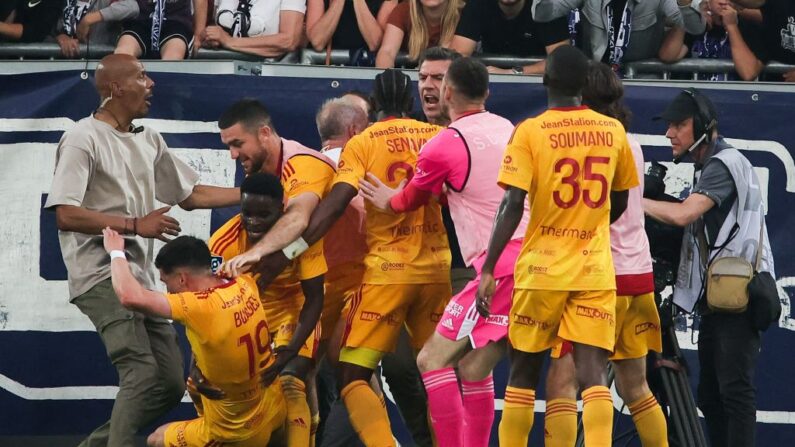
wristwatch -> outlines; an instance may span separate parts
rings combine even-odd
[[[522,66],[513,66],[512,69],[513,74],[524,74],[524,67]]]

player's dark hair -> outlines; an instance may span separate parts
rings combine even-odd
[[[390,115],[402,116],[411,112],[413,104],[412,84],[409,76],[398,69],[389,68],[377,75],[376,74],[373,92],[373,104],[375,111]]]
[[[202,240],[192,236],[180,236],[166,243],[160,250],[155,260],[155,266],[167,274],[172,273],[175,269],[185,267],[198,270],[207,270],[209,273],[211,266],[211,255],[207,244]]]
[[[241,194],[245,193],[250,194],[266,196],[270,197],[279,202],[283,201],[284,195],[284,191],[279,178],[272,174],[259,172],[248,175],[243,181],[240,187]]]
[[[622,82],[618,77],[610,66],[601,62],[595,62],[591,61],[589,68],[585,86],[582,91],[583,104],[587,105],[593,110],[604,115],[614,118],[620,121],[626,130],[628,130],[632,114],[628,107],[623,103],[624,90]]]
[[[579,96],[585,84],[589,65],[589,61],[582,51],[575,47],[570,45],[562,45],[554,50],[546,59],[545,73],[543,77],[543,82],[546,87],[552,91],[560,95],[567,96]]]
[[[270,114],[266,107],[259,100],[252,98],[244,98],[234,103],[223,112],[218,121],[218,125],[220,129],[226,129],[240,123],[248,131],[254,133],[258,131],[260,127],[265,126],[273,127]]]
[[[489,76],[486,66],[478,60],[470,57],[465,57],[453,61],[450,65],[445,75],[449,83],[459,92],[468,99],[473,100],[482,100],[488,93]]]
[[[454,61],[461,58],[461,54],[454,50],[437,46],[433,47],[429,47],[421,53],[418,63],[418,67],[422,65],[425,61]]]

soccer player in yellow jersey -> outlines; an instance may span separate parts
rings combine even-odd
[[[613,409],[610,391],[606,386],[606,362],[615,342],[615,274],[610,251],[609,226],[626,208],[628,190],[639,183],[626,134],[620,122],[581,106],[581,92],[586,80],[588,59],[573,46],[561,46],[547,58],[544,78],[550,108],[545,112],[518,125],[505,151],[498,182],[506,190],[495,221],[478,291],[479,311],[488,315],[489,301],[495,290],[493,271],[497,260],[521,219],[526,197],[530,206],[530,220],[515,270],[515,285],[509,323],[509,332],[511,368],[499,433],[500,445],[525,445],[533,422],[535,394],[544,353],[560,339],[573,342],[577,377],[582,393],[586,446],[611,446]]]
[[[450,253],[438,203],[433,202],[412,212],[396,215],[366,205],[366,226],[369,251],[365,259],[364,283],[353,298],[340,359],[341,393],[349,413],[352,424],[366,446],[394,446],[386,409],[368,384],[373,371],[384,354],[393,350],[402,324],[407,326],[413,347],[418,350],[432,333],[451,295],[449,275]],[[332,189],[313,213],[309,225],[303,235],[280,252],[266,258],[264,262],[275,266],[319,240],[342,214],[358,191],[359,181],[369,172],[393,188],[412,176],[418,152],[424,143],[439,131],[439,127],[404,118],[410,110],[413,100],[410,79],[398,70],[390,69],[376,76],[374,104],[379,120],[345,145]],[[252,262],[260,261],[257,253]],[[244,259],[240,266],[251,261]]]
[[[199,417],[190,421],[174,422],[162,426],[147,438],[149,447],[177,446],[194,447],[217,445],[241,447],[260,447],[268,444],[271,434],[285,426],[286,407],[278,382],[263,386],[259,375],[274,364],[266,316],[254,283],[248,275],[232,280],[224,280],[214,275],[210,269],[211,256],[206,243],[196,238],[184,235],[167,243],[154,259],[162,281],[166,284],[167,294],[145,289],[132,274],[124,250],[125,240],[115,231],[107,227],[103,232],[105,249],[110,256],[112,281],[115,292],[124,307],[151,315],[174,320],[186,325],[186,332],[198,365],[208,379],[225,394],[221,400],[202,399],[197,405]]]
[[[257,100],[243,99],[230,106],[220,117],[221,139],[229,148],[232,158],[240,161],[246,174],[268,173],[279,177],[284,190],[284,213],[268,228],[252,226],[254,233],[248,235],[240,228],[246,226],[246,220],[236,216],[214,234],[210,242],[211,251],[227,261],[259,244],[267,244],[274,238],[278,239],[286,232],[303,229],[312,211],[328,189],[335,173],[333,162],[322,154],[277,135],[266,107]],[[299,353],[293,348],[302,346],[308,331],[315,327],[322,311],[324,275],[327,271],[323,250],[323,242],[319,241],[302,254],[288,269],[275,278],[267,288],[261,289],[260,294],[274,338],[277,358],[290,359],[289,365],[282,374],[282,383],[288,408],[288,439],[290,445],[303,446],[309,445],[313,427],[319,422],[312,369],[319,330],[314,333],[303,350]],[[257,212],[255,204],[248,210],[243,210],[243,217]],[[301,342],[294,345],[291,340]]]

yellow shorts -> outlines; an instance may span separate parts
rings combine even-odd
[[[175,422],[168,425],[164,434],[164,439],[166,447],[204,447],[208,446],[241,447],[259,447],[268,445],[272,433],[284,426],[286,419],[286,407],[282,395],[279,393],[274,395],[278,398],[278,402],[271,402],[268,412],[260,423],[260,428],[253,433],[251,437],[241,440],[229,441],[210,435],[210,429],[206,417],[200,417],[192,420]]]
[[[364,272],[364,267],[363,263],[348,263],[335,267],[329,271],[325,277],[325,290],[323,312],[321,316],[321,340],[326,340],[330,338],[337,323],[343,316],[343,311],[345,304],[361,285]]]
[[[401,325],[405,324],[413,347],[419,350],[434,331],[447,303],[451,297],[451,284],[447,283],[381,285],[363,284],[353,296],[342,345],[349,348],[367,348],[382,352],[390,352],[394,350],[401,329]]]
[[[590,291],[561,291],[514,289],[509,324],[509,339],[513,348],[520,351],[532,353],[547,350],[563,340],[599,347],[609,351],[613,350],[615,339],[615,311],[616,295],[614,290]]]
[[[304,303],[303,293],[300,286],[280,290],[284,295],[277,300],[273,300],[269,295],[263,302],[268,325],[275,348],[288,345],[294,335],[301,309]],[[299,356],[311,359],[315,357],[321,334],[320,321],[307,339],[299,352]]]
[[[649,350],[662,352],[660,322],[658,311],[654,298],[655,293],[651,292],[643,295],[633,296],[618,296],[616,302],[616,339],[615,350],[610,360],[634,359],[646,356]]]

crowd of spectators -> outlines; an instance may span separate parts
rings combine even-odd
[[[113,46],[116,52],[142,57],[175,60],[191,57],[200,48],[223,49],[265,57],[277,58],[304,48],[327,54],[327,62],[333,49],[349,51],[349,65],[392,67],[401,52],[414,62],[423,50],[434,45],[450,48],[465,55],[482,54],[538,59],[535,63],[508,68],[488,67],[493,73],[542,74],[545,56],[560,45],[577,44],[590,58],[610,64],[619,74],[627,62],[656,58],[668,64],[686,58],[731,59],[736,73],[701,73],[703,80],[755,80],[769,61],[795,65],[795,1],[789,0],[9,0],[0,2],[0,42],[58,42],[63,58],[79,58],[81,44]],[[795,81],[795,69],[774,80]]]

